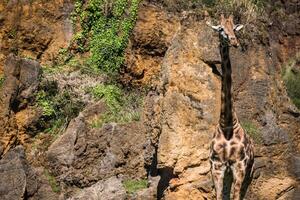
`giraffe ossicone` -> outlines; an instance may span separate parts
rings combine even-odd
[[[223,195],[224,179],[225,172],[228,170],[232,170],[233,180],[233,199],[238,200],[242,199],[241,190],[247,175],[251,175],[254,161],[254,149],[252,140],[246,133],[242,127],[234,110],[232,94],[232,87],[231,66],[229,52],[231,46],[236,47],[240,45],[234,32],[241,30],[244,26],[239,24],[235,25],[233,21],[233,17],[232,15],[226,18],[222,14],[220,20],[220,25],[216,26],[212,26],[209,22],[208,25],[219,33],[220,45],[220,52],[222,60],[221,64],[222,66],[222,81],[221,104],[221,109],[219,122],[211,142],[210,153],[211,173],[215,187],[217,200],[222,200]]]

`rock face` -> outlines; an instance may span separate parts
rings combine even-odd
[[[164,199],[168,200],[207,199],[214,199],[214,192],[210,174],[210,165],[208,160],[210,139],[218,121],[220,106],[221,74],[218,35],[207,27],[204,20],[192,12],[179,13],[176,1],[146,1],[141,4],[138,16],[138,20],[126,52],[126,68],[122,75],[123,82],[129,85],[150,85],[151,90],[145,100],[142,121],[125,124],[109,123],[100,128],[92,127],[92,121],[107,112],[105,103],[86,100],[87,107],[74,119],[70,122],[67,128],[50,146],[44,154],[38,155],[44,159],[31,165],[43,165],[33,171],[26,161],[22,147],[12,148],[19,143],[23,144],[27,137],[26,130],[36,119],[36,112],[30,108],[30,101],[39,84],[40,66],[36,61],[8,56],[5,67],[2,62],[10,52],[37,59],[43,63],[54,61],[60,47],[66,47],[71,38],[72,28],[68,17],[72,8],[72,1],[53,0],[49,1],[10,0],[0,2],[0,40],[0,71],[4,72],[6,78],[0,93],[0,155],[4,154],[0,162],[0,199],[54,199],[128,199],[145,200]],[[255,170],[253,179],[246,195],[246,199],[271,200],[271,199],[290,200],[299,199],[300,133],[300,111],[290,102],[281,79],[282,65],[298,52],[300,48],[299,29],[298,19],[299,12],[295,11],[299,3],[274,1],[290,13],[285,21],[277,21],[275,11],[270,25],[271,36],[263,43],[254,43],[242,49],[231,49],[230,55],[233,73],[234,104],[240,121],[244,124],[250,123],[255,132],[248,131],[255,142]],[[86,87],[104,81],[100,77],[86,80],[88,76],[75,71],[74,73],[54,75],[53,80],[58,81],[58,88],[71,87],[77,93],[84,93]],[[125,179],[139,179],[148,176],[149,187],[129,196],[121,183]],[[43,168],[47,167],[61,188],[61,195],[52,192]],[[175,7],[171,10],[163,6],[168,4]],[[84,94],[82,98],[89,99]]]
[[[27,162],[25,158],[24,147],[19,146],[14,149],[8,152],[0,161],[0,198],[4,200],[13,200],[11,199],[19,200],[28,198],[32,196],[37,192],[38,188],[38,181],[35,172],[31,168]]]
[[[148,177],[148,184],[149,182],[148,188],[143,189],[139,191],[133,196],[131,198],[135,200],[152,200],[157,199],[158,195],[158,186],[160,178],[159,176],[155,177]]]
[[[153,85],[157,84],[159,80],[157,75],[160,73],[161,67],[161,63],[167,50],[171,43],[174,34],[178,31],[179,25],[179,18],[174,15],[169,15],[160,8],[156,6],[148,4],[144,2],[139,6],[138,19],[134,31],[126,51],[126,69],[122,77],[123,83],[135,85]]]
[[[0,2],[0,25],[1,23],[0,38],[1,42],[0,47],[0,71],[2,71],[5,58],[10,52],[17,53],[23,57],[29,57],[33,59],[37,59],[44,64],[53,60],[58,53],[60,48],[66,48],[71,38],[73,33],[71,21],[68,17],[73,8],[73,2],[68,0],[66,1],[57,0],[49,2],[41,1],[42,0],[34,1],[24,0],[20,1],[12,0]]]
[[[0,149],[0,155],[7,152],[12,145],[15,145],[16,142],[24,142],[27,136],[22,133],[22,125],[20,128],[18,125],[16,116],[22,116],[16,114],[28,106],[27,105],[29,100],[33,97],[33,94],[37,89],[39,83],[39,79],[41,72],[41,68],[38,62],[32,60],[26,59],[21,59],[13,55],[8,56],[4,70],[5,80],[2,86],[0,93],[0,99],[1,103],[0,108],[0,142],[1,140]],[[29,126],[32,121],[34,121],[34,117],[30,117],[28,114],[27,119],[23,119],[23,126]]]
[[[67,199],[68,200],[98,200],[102,199],[109,200],[121,200],[126,199],[127,194],[126,193],[125,189],[123,188],[121,180],[115,177],[112,177],[104,181],[100,181],[90,187],[86,188],[74,195],[75,196]]]
[[[143,145],[145,142],[145,133],[140,123],[132,123],[124,125],[108,124],[101,128],[90,128],[89,120],[96,115],[103,114],[105,110],[105,106],[101,103],[89,107],[84,111],[75,119],[71,121],[66,132],[51,145],[47,153],[47,158],[50,169],[61,181],[69,185],[74,185],[82,187],[86,187],[100,180],[108,178],[122,173],[125,177],[134,178],[132,177],[140,178],[144,177],[146,173],[143,162]]]
[[[18,146],[10,150],[3,157],[0,161],[0,198],[4,200],[21,200],[25,199],[32,200],[38,200],[42,199],[53,200],[58,200],[58,195],[52,191],[47,179],[44,175],[43,169],[35,169],[31,167],[29,163],[26,159],[24,149],[22,146]]]
[[[214,74],[212,68],[201,59],[207,52],[206,63],[212,63],[218,60],[218,54],[210,51],[217,48],[217,42],[213,35],[204,24],[192,23],[187,25],[183,24],[174,39],[163,61],[161,97],[160,103],[162,108],[161,119],[161,130],[158,147],[158,154],[157,156],[159,169],[172,169],[174,174],[179,178],[171,180],[172,192],[167,193],[165,199],[182,199],[186,198],[195,199],[211,198],[204,191],[208,192],[206,186],[211,184],[208,175],[210,168],[208,160],[209,150],[209,141],[215,127],[217,121],[220,104],[220,83],[217,75]]]
[[[191,15],[181,22],[181,26],[174,38],[162,62],[161,83],[158,95],[154,95],[152,102],[153,112],[146,111],[149,118],[148,126],[152,128],[150,137],[154,143],[153,148],[157,148],[158,173],[162,176],[161,182],[167,182],[164,188],[170,188],[164,192],[164,199],[214,199],[211,177],[209,173],[210,167],[208,159],[210,138],[218,121],[220,106],[220,61],[217,34],[213,33],[203,22],[197,20]],[[292,199],[297,183],[297,178],[290,171],[289,166],[291,155],[298,155],[297,141],[292,141],[293,135],[299,135],[299,116],[292,114],[291,104],[285,92],[283,84],[280,80],[280,62],[275,49],[271,54],[269,48],[255,44],[244,52],[239,49],[231,49],[231,59],[233,74],[234,102],[238,116],[242,123],[250,121],[257,127],[257,135],[251,135],[255,142],[257,156],[255,165],[256,177],[248,188],[247,199],[267,199],[266,195],[272,198]],[[273,183],[273,191],[269,187],[271,178],[278,180]]]

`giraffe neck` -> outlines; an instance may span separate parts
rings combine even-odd
[[[232,91],[232,82],[231,69],[231,65],[229,55],[229,47],[227,43],[225,43],[225,44],[221,42],[220,46],[220,50],[222,62],[222,81],[221,102],[221,110],[219,123],[222,130],[226,139],[228,140],[232,137],[233,133],[233,127],[237,122],[236,114],[235,114],[233,106]]]

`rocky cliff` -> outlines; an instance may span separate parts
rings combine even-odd
[[[114,116],[107,120],[111,107],[111,102],[93,98],[88,89],[97,84],[103,84],[107,78],[105,74],[95,76],[80,72],[79,66],[59,66],[54,73],[48,73],[46,65],[55,65],[60,47],[67,47],[71,40],[73,31],[70,19],[74,1],[11,1],[0,3],[0,18],[1,32],[0,61],[5,80],[1,85],[0,128],[1,149],[0,172],[0,195],[2,199],[147,199],[185,200],[190,199],[215,199],[213,185],[210,175],[209,152],[210,140],[218,120],[220,109],[221,72],[218,36],[204,23],[215,16],[193,5],[182,5],[175,1],[146,1],[140,3],[136,25],[132,33],[125,55],[126,61],[118,79],[125,87],[146,88],[146,93],[142,106],[125,104],[127,108],[124,112],[119,110],[118,115],[125,115],[133,110],[139,112],[140,117],[132,117],[128,120]],[[255,22],[267,26],[267,35],[261,36],[262,32],[247,33],[247,28],[254,30],[251,24],[245,26],[245,31],[238,36],[243,45],[239,48],[232,48],[230,53],[233,73],[234,103],[240,121],[255,142],[255,157],[254,174],[247,191],[245,199],[280,200],[299,199],[300,195],[300,112],[288,95],[282,76],[285,67],[298,56],[300,49],[300,35],[298,1],[290,1],[283,3],[275,1],[269,4],[267,11],[268,20]],[[59,128],[54,128],[48,124],[57,122],[48,118],[56,115],[52,113],[52,106],[55,112],[62,110],[63,122]],[[54,103],[47,105],[41,91],[50,91],[51,95],[45,96],[53,101],[64,102],[62,106]],[[300,67],[297,59],[294,63],[295,70]],[[138,92],[133,98],[137,99],[144,93]],[[126,98],[132,97],[127,92]],[[277,5],[278,10],[271,9]],[[75,111],[68,114],[69,110]]]

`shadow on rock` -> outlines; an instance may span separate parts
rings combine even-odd
[[[159,171],[158,172],[161,178],[160,179],[157,188],[157,198],[158,200],[162,199],[164,192],[168,187],[169,185],[170,180],[177,177],[177,176],[173,174],[173,168],[162,168],[164,169],[159,169]]]

